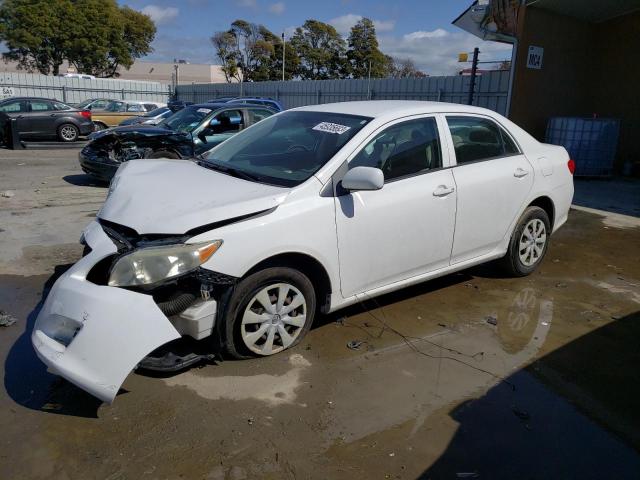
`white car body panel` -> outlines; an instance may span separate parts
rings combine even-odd
[[[200,167],[195,163],[182,160],[146,159],[141,162],[124,162],[116,173],[107,200],[98,214],[99,218],[130,227],[140,234],[176,233],[181,234],[196,227],[273,208],[281,203],[288,193],[288,189],[250,182]],[[176,191],[175,185],[188,185],[186,191]]]
[[[319,264],[326,273],[331,287],[325,311],[333,311],[365,299],[504,256],[516,223],[528,205],[544,196],[553,202],[553,232],[566,221],[573,194],[572,177],[567,166],[569,158],[564,148],[540,143],[516,125],[496,113],[481,108],[433,102],[377,101],[308,106],[293,111],[333,112],[373,117],[370,121],[308,180],[292,188],[276,187],[232,177],[183,160],[150,160],[126,162],[116,174],[110,193],[97,217],[133,229],[139,234],[183,234],[196,229],[188,244],[221,239],[224,243],[201,268],[240,279],[261,263],[285,254],[305,255]],[[38,318],[32,341],[41,359],[55,371],[105,401],[112,401],[122,381],[140,359],[158,346],[181,335],[149,296],[128,290],[91,284],[85,277],[95,263],[116,250],[97,222],[91,224],[84,236],[93,250],[55,283]],[[386,183],[381,190],[352,192],[336,196],[333,191],[346,170],[346,163],[381,130],[394,123],[422,116],[435,116],[440,134],[443,167]],[[445,118],[447,114],[485,116],[502,125],[518,144],[523,154],[457,165],[454,146]],[[66,349],[43,333],[46,322],[55,322],[58,314],[81,320],[86,312],[89,316],[82,329]],[[206,322],[179,327],[180,332],[202,337],[213,327],[210,317]],[[445,196],[433,196],[440,186],[454,188]]]
[[[453,175],[458,193],[457,197],[456,230],[453,245],[451,263],[454,264],[492,252],[503,238],[512,223],[522,212],[534,182],[534,171],[524,155],[506,157],[466,164],[453,169]],[[525,176],[516,178],[516,174]]]

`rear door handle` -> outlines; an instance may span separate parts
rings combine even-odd
[[[525,176],[529,174],[529,172],[519,167],[519,168],[516,169],[514,173],[514,177],[519,178],[525,177]]]
[[[445,185],[439,185],[433,193],[434,196],[441,197],[447,196],[455,191],[455,187],[448,187]]]

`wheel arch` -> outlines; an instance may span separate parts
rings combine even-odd
[[[549,196],[543,195],[534,199],[528,206],[536,206],[543,209],[547,214],[549,218],[551,230],[552,232],[553,230],[555,219],[555,206],[553,201]]]
[[[246,272],[243,278],[266,268],[275,267],[288,267],[299,271],[307,276],[316,290],[318,304],[322,313],[326,313],[330,305],[330,297],[332,290],[331,279],[325,267],[317,259],[310,255],[298,252],[286,252],[271,256],[259,262]]]

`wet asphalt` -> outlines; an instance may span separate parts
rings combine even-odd
[[[303,342],[292,350],[272,358],[201,365],[176,375],[130,374],[113,405],[105,405],[46,370],[33,353],[29,337],[35,318],[52,282],[79,257],[78,235],[105,198],[105,188],[88,180],[79,169],[74,150],[4,151],[0,151],[0,194],[10,189],[15,195],[0,198],[0,308],[17,319],[15,325],[0,328],[0,365],[4,374],[0,402],[0,478],[200,479],[287,478],[398,478],[402,479],[499,478],[548,479],[640,478],[640,368],[640,222],[573,210],[567,224],[554,234],[548,254],[538,271],[526,278],[508,279],[490,265],[476,268],[380,297],[320,319]]]

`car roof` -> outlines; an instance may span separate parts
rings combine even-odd
[[[53,101],[61,103],[63,103],[56,99],[41,97],[33,97],[22,96],[18,97],[11,97],[4,99],[0,100],[3,102],[7,101],[20,100],[42,100]]]
[[[219,103],[203,103],[188,105],[185,108],[191,107],[202,108],[218,109],[225,108],[269,108],[268,106],[255,104],[242,104],[242,107],[237,106],[237,104],[231,104],[224,102]]]
[[[471,113],[475,113],[486,114],[489,110],[483,108],[466,105],[450,103],[429,101],[391,100],[375,100],[371,101],[359,101],[332,103],[326,104],[305,106],[291,109],[297,111],[307,111],[359,115],[372,118],[405,116],[426,113],[448,112]],[[490,111],[492,115],[496,112]]]

